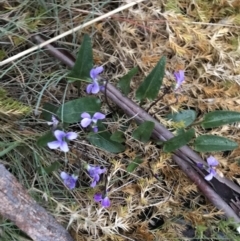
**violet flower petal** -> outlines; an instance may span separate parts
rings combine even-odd
[[[202,168],[203,170],[204,166],[203,164],[198,162],[197,165],[201,170]]]
[[[185,78],[184,74],[184,70],[178,70],[180,71],[176,71],[174,74],[175,77],[177,82],[181,84],[184,80],[184,76]]]
[[[94,175],[99,175],[98,171],[99,167],[90,166],[89,164],[87,171],[88,170],[89,175],[93,178],[96,176]]]
[[[212,156],[210,156],[207,158],[207,162],[209,166],[216,166],[220,163]]]
[[[180,71],[175,71],[174,74],[175,78],[177,83],[176,82],[175,90],[177,90],[181,85],[184,80],[185,76],[184,75],[184,70],[178,70]]]
[[[106,172],[106,168],[102,168],[98,167],[97,173],[100,174],[102,174]]]
[[[78,134],[77,136],[77,133],[73,132],[68,132],[67,134],[66,132],[66,137],[68,140],[72,140],[77,138]]]
[[[53,141],[48,143],[47,144],[50,149],[56,149],[60,147],[61,143],[62,142],[57,141]]]
[[[53,123],[57,123],[58,125],[59,122],[57,118],[53,115],[52,118]]]
[[[60,175],[60,177],[64,180],[70,177],[69,176],[66,172],[61,172]]]
[[[98,67],[91,69],[90,73],[90,77],[94,80],[96,80],[97,79],[99,74],[104,70],[102,66],[101,66],[99,67]]]
[[[106,196],[102,201],[102,203],[101,201],[102,206],[106,208],[110,206],[110,199]]]
[[[213,178],[213,174],[210,172],[206,177],[205,175],[205,180],[209,181]]]
[[[85,118],[81,120],[81,126],[85,128],[86,127],[90,125],[92,121],[92,120],[88,118]]]
[[[210,169],[210,174],[211,172],[214,177],[217,173],[215,169],[211,168]]]
[[[72,190],[73,189],[76,187],[76,182],[72,180],[71,181],[65,184],[68,188]]]
[[[86,118],[91,119],[91,117],[89,113],[85,112],[84,111],[81,115],[82,118]]]
[[[96,172],[96,167],[89,165],[88,164],[87,169],[89,174],[92,178],[95,174]]]
[[[64,181],[65,186],[66,186],[70,189],[74,189],[76,185],[76,180],[78,179],[73,178],[73,174],[72,176],[70,176],[66,179]]]
[[[78,179],[78,176],[75,176],[73,173],[71,176],[65,172],[61,172],[60,175],[64,182],[64,185],[68,187],[70,189],[71,189],[75,188],[77,179]]]
[[[105,118],[105,115],[99,112],[96,112],[93,116],[92,120],[95,124],[97,121],[97,120],[101,120]]]
[[[62,142],[66,135],[64,131],[59,130],[55,130],[54,133],[54,135],[59,142]]]
[[[94,82],[92,85],[91,93],[93,94],[97,94],[100,90],[100,86],[99,86],[98,82]]]
[[[100,179],[100,176],[97,174],[96,173],[93,177],[93,181],[97,183]]]
[[[52,115],[52,119],[51,117],[52,121],[46,123],[49,125],[53,125],[54,128],[56,128],[59,122],[56,118],[56,117]]]
[[[95,166],[88,165],[87,169],[89,173],[90,176],[93,177],[97,174],[98,175],[99,175],[105,172],[106,170],[106,168],[102,168],[98,166],[94,167]]]
[[[66,152],[70,151],[69,150],[68,144],[64,141],[61,143],[60,142],[60,146],[59,146],[61,151]]]
[[[102,194],[101,193],[97,193],[94,195],[94,199],[97,203],[98,202],[102,201]]]
[[[52,123],[54,129],[56,129],[58,125],[59,121],[57,120],[55,116],[52,116],[52,121],[53,125]]]
[[[93,188],[96,186],[97,182],[96,181],[92,181],[91,185],[89,186]]]
[[[95,167],[90,165],[87,165],[87,170],[89,174],[93,180],[90,186],[93,187],[95,187],[97,183],[97,181],[98,183],[100,179],[100,175],[106,171],[106,168],[103,168],[103,169],[98,166]]]
[[[92,128],[93,132],[96,133],[98,132],[98,126],[97,128],[96,126]]]
[[[90,94],[92,92],[93,84],[88,84],[86,90],[87,93]]]
[[[98,184],[96,183],[99,182],[100,178],[99,174],[94,174],[96,175],[92,176],[93,180],[90,186],[93,187],[94,187]]]

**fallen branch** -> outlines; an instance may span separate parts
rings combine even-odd
[[[15,223],[19,228],[35,241],[74,241],[69,234],[61,225],[57,223],[53,216],[47,213],[45,209],[39,205],[38,205],[36,201],[32,199],[24,188],[10,172],[8,172],[4,165],[0,164],[0,213],[3,217],[8,219]]]

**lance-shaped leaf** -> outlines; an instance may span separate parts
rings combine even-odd
[[[193,110],[184,110],[178,113],[169,114],[167,115],[167,119],[170,119],[175,122],[179,122],[183,121],[185,126],[186,127],[193,123],[196,118],[196,112]]]
[[[165,71],[165,68],[166,58],[163,56],[154,68],[139,87],[136,92],[136,98],[141,101],[147,98],[150,100],[154,100],[157,96],[161,87]]]
[[[68,76],[69,80],[69,82],[73,82],[77,80],[81,81],[82,80],[88,80],[90,77],[90,70],[92,69],[93,65],[93,55],[92,51],[91,40],[89,36],[88,35],[84,35],[83,41],[79,50],[76,61],[73,67]]]
[[[226,138],[218,136],[212,135],[203,135],[196,138],[194,145],[195,150],[201,152],[223,151],[233,150],[234,149],[238,147],[238,145],[236,142]]]
[[[137,157],[128,165],[127,170],[127,172],[131,173],[144,161],[138,157]]]
[[[133,77],[138,72],[138,68],[136,67],[132,69],[129,72],[121,78],[117,86],[122,90],[122,91],[126,96],[130,91],[130,84],[131,80]]]
[[[91,144],[102,149],[112,153],[119,153],[124,151],[125,150],[125,146],[120,143],[111,140],[111,133],[109,132],[104,128],[103,128],[100,126],[97,133],[92,132],[88,134],[87,138]]]
[[[179,135],[172,138],[165,142],[164,141],[163,147],[163,151],[168,152],[172,152],[187,144],[189,142],[190,142],[193,137],[194,137],[195,133],[194,129],[191,129],[185,132],[181,132]]]
[[[81,119],[80,115],[84,112],[86,112],[92,115],[100,110],[101,104],[100,100],[98,98],[94,97],[84,97],[82,98],[73,100],[65,103],[61,106],[58,109],[56,113],[57,117],[63,121],[61,122],[70,123],[76,123],[80,121]]]
[[[132,135],[133,137],[134,138],[140,141],[145,143],[148,142],[151,136],[152,132],[154,128],[154,123],[150,121],[146,121],[144,122],[134,131]]]
[[[117,131],[113,133],[110,138],[111,140],[119,143],[123,143],[125,140],[124,133],[120,131]]]
[[[208,113],[205,115],[201,124],[204,128],[210,128],[217,127],[222,125],[229,124],[240,121],[240,112],[229,111],[225,111],[217,110],[219,111],[215,111]]]

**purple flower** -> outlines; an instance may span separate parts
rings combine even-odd
[[[98,67],[91,69],[90,74],[90,78],[91,76],[92,80],[96,80],[97,82],[98,78],[98,75],[104,70],[102,66],[101,66],[99,67]]]
[[[52,115],[52,121],[51,122],[47,122],[48,125],[52,125],[54,130],[55,129],[56,129],[59,122],[56,118],[56,117]]]
[[[102,168],[98,166],[95,167],[90,165],[87,165],[87,170],[89,174],[93,179],[93,180],[90,186],[93,187],[95,187],[97,183],[100,179],[100,175],[104,173],[106,170],[106,168]]]
[[[101,205],[106,208],[110,206],[110,200],[106,195],[105,197],[100,193],[98,193],[94,195],[94,200],[97,202],[101,202]]]
[[[208,170],[209,174],[206,176],[205,177],[206,180],[209,181],[216,175],[216,166],[220,163],[212,156],[211,156],[207,158],[207,162],[209,167]]]
[[[100,87],[98,82],[97,81],[93,81],[93,83],[88,85],[87,86],[86,91],[88,94],[93,93],[91,94],[96,94],[100,91]]]
[[[64,185],[68,187],[68,188],[72,190],[73,189],[75,188],[77,179],[78,179],[78,176],[75,176],[73,173],[71,176],[69,175],[65,172],[61,172],[61,174],[60,175],[64,182]]]
[[[86,127],[90,125],[92,123],[93,123],[92,126],[94,132],[97,132],[98,130],[98,129],[96,124],[98,120],[101,120],[105,118],[105,115],[99,112],[97,112],[93,115],[92,119],[89,113],[85,112],[81,114],[81,116],[83,119],[81,121],[81,126],[85,128]]]
[[[60,148],[60,150],[64,152],[68,152],[69,150],[68,143],[67,145],[67,140],[72,140],[77,138],[77,133],[73,132],[71,132],[65,133],[64,131],[56,130],[54,132],[54,136],[55,136],[57,140],[55,141],[50,142],[47,144],[50,149],[55,149]]]
[[[94,133],[97,133],[98,131],[98,127],[97,126],[93,126],[92,129]]]
[[[101,87],[100,86],[98,82],[99,74],[103,71],[103,67],[101,66],[99,67],[98,67],[91,69],[90,73],[90,77],[92,78],[93,83],[89,84],[86,89],[86,90],[88,94],[92,93],[93,94],[97,94],[100,90]]]
[[[174,74],[176,81],[177,82],[175,87],[174,90],[176,91],[181,85],[184,80],[185,76],[184,74],[184,70],[178,70],[180,71],[175,71]]]

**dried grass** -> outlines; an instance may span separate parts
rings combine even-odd
[[[10,137],[24,135],[27,145],[25,156],[18,149],[7,157],[17,176],[25,185],[33,196],[55,216],[59,222],[67,225],[75,240],[184,240],[184,231],[189,225],[195,226],[217,227],[217,218],[222,219],[222,213],[218,211],[201,196],[195,185],[191,183],[172,161],[170,155],[163,154],[153,143],[142,144],[132,139],[131,134],[136,125],[132,122],[125,132],[128,149],[119,155],[110,154],[89,145],[84,139],[84,133],[79,133],[82,138],[71,151],[69,168],[73,170],[78,163],[79,158],[107,166],[111,163],[110,197],[112,204],[108,210],[100,208],[93,200],[93,195],[101,186],[93,190],[87,188],[88,177],[83,173],[80,187],[72,192],[64,190],[57,172],[50,176],[37,172],[37,168],[47,166],[60,159],[64,168],[64,157],[40,149],[27,138],[30,132],[33,139],[47,129],[39,118],[33,115],[19,122],[23,130],[12,129],[7,132]],[[141,73],[132,80],[131,86],[134,91],[141,81],[155,65],[161,56],[167,56],[166,75],[163,82],[169,86],[174,82],[172,74],[175,69],[186,68],[186,80],[178,103],[170,107],[172,111],[189,108],[196,109],[200,119],[205,112],[220,109],[239,110],[240,70],[239,36],[240,32],[240,1],[218,0],[214,1],[200,0],[191,1],[159,0],[150,0],[124,11],[85,28],[78,32],[61,39],[60,44],[75,54],[82,40],[83,33],[89,33],[92,37],[95,63],[106,66],[104,76],[114,83],[134,66],[139,66]],[[101,1],[42,1],[37,2],[25,0],[21,4],[16,1],[6,1],[0,4],[0,8],[4,15],[1,26],[5,31],[1,33],[2,50],[0,58],[9,57],[30,48],[29,36],[36,31],[52,37],[60,34],[89,19],[107,12],[129,1],[105,1],[103,8]],[[45,101],[57,104],[77,97],[77,92],[75,86],[66,86],[64,76],[67,70],[55,60],[51,59],[44,51],[40,50],[2,68],[2,86],[13,97],[27,104],[34,109]],[[221,161],[221,171],[228,177],[240,183],[237,160],[239,156],[239,149],[229,153],[217,153],[216,157]],[[231,138],[240,143],[239,124],[207,131],[208,134],[216,134]],[[130,174],[126,172],[126,167],[139,153],[145,161],[135,172]],[[117,120],[110,120],[109,128],[115,130],[121,126],[127,126],[128,119],[124,116]],[[163,106],[171,104],[175,100],[173,95],[167,95],[163,101],[151,109],[152,114]],[[157,116],[162,123],[167,110],[163,110]],[[6,133],[6,127],[11,118],[1,126],[0,133]],[[149,169],[148,161],[154,173],[160,177],[160,181],[156,180]],[[159,228],[153,229],[149,227],[156,225],[158,219],[163,221]],[[205,134],[200,127],[196,131],[198,135]],[[103,110],[109,111],[106,105]],[[134,99],[133,93],[129,96]]]

